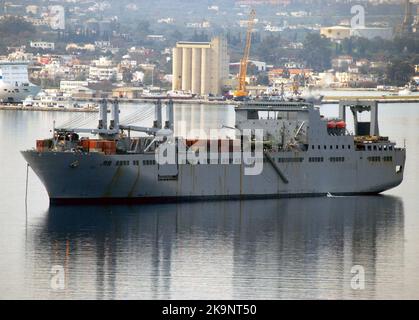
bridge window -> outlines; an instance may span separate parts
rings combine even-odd
[[[127,166],[129,165],[129,161],[116,161],[116,166]]]
[[[393,161],[393,157],[391,156],[385,156],[384,158],[383,156],[383,161],[386,162],[392,162]]]
[[[324,162],[324,158],[322,157],[310,157],[309,160],[309,162],[316,162],[314,163]]]
[[[150,165],[155,165],[156,163],[156,161],[154,160],[143,160],[143,165],[147,166]]]
[[[381,157],[377,156],[373,156],[366,158],[369,160],[367,161],[374,162],[379,162],[381,161]]]
[[[278,162],[281,163],[298,163],[303,162],[304,158],[298,157],[300,158],[278,158]]]
[[[329,160],[331,162],[344,162],[345,160],[345,158],[343,157],[330,157]]]

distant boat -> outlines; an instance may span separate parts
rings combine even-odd
[[[189,91],[173,90],[169,91],[168,90],[167,97],[171,98],[186,99],[191,99],[195,96]]]
[[[89,104],[85,105],[81,105],[75,101],[70,97],[65,97],[64,95],[57,93],[52,94],[42,91],[38,95],[34,97],[30,95],[22,101],[23,107],[46,108],[59,108],[72,109],[77,108],[94,109],[99,107],[95,104],[91,105]]]
[[[400,90],[398,94],[400,95],[398,96],[408,96],[412,94],[412,92],[410,88],[408,87],[403,88],[405,89]]]
[[[313,93],[310,91],[308,92],[303,92],[300,96],[303,100],[309,103],[311,103],[315,105],[321,105],[324,97],[324,95]]]
[[[382,91],[387,91],[392,92],[397,91],[398,88],[393,86],[382,85],[378,85],[377,88],[377,90]]]
[[[144,98],[162,99],[167,98],[167,96],[159,92],[155,92],[149,91],[151,92],[145,92],[141,94],[141,97]]]

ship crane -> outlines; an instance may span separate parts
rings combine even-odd
[[[68,128],[64,127],[54,128],[53,132],[60,131],[79,133],[87,133],[95,135],[100,135],[109,137],[117,135],[121,130],[124,130],[140,132],[159,137],[169,136],[173,134],[174,122],[174,104],[172,99],[167,102],[166,115],[167,119],[165,124],[162,123],[162,107],[160,99],[157,101],[155,111],[157,120],[152,127],[146,127],[130,125],[124,125],[120,124],[119,115],[120,112],[119,107],[119,103],[117,99],[112,101],[110,122],[109,125],[107,119],[108,107],[108,103],[106,99],[101,101],[99,108],[99,113],[98,128]]]
[[[248,95],[246,88],[246,84],[247,68],[249,59],[251,44],[252,36],[252,32],[254,24],[256,13],[254,9],[252,9],[249,18],[246,39],[246,43],[243,57],[240,62],[240,70],[238,80],[238,89],[234,92],[234,96],[235,100],[245,100]]]

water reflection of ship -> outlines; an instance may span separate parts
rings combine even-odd
[[[386,196],[366,197],[293,199],[241,202],[220,202],[153,206],[137,207],[51,207],[43,225],[33,236],[34,254],[37,263],[34,268],[34,278],[54,264],[65,265],[69,281],[64,297],[93,298],[324,298],[379,297],[390,285],[397,293],[397,286],[402,284],[400,272],[403,262],[404,222],[403,204],[400,199]],[[353,265],[365,266],[367,284],[363,293],[350,289],[351,269]]]

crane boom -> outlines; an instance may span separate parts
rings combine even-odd
[[[237,91],[234,94],[235,98],[241,99],[246,98],[248,94],[246,90],[246,81],[247,69],[250,52],[252,36],[252,32],[254,24],[254,20],[256,15],[255,9],[252,9],[250,13],[248,24],[246,39],[246,43],[243,57],[240,62],[240,69],[238,81],[239,80]]]

